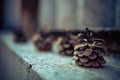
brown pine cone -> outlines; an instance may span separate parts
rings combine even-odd
[[[65,36],[67,37],[59,37],[57,41],[59,47],[57,48],[59,48],[58,51],[60,54],[71,56],[73,55],[74,48],[72,42],[73,44],[72,38],[71,40],[70,35]]]
[[[14,42],[21,43],[27,42],[28,40],[27,36],[25,34],[21,28],[17,28],[19,29],[15,29],[13,32],[14,36]]]
[[[38,33],[34,35],[33,38],[33,42],[35,46],[37,49],[37,50],[42,51],[51,51],[52,49],[52,39],[54,39],[50,36],[48,37],[44,37],[40,34]]]
[[[106,63],[105,59],[103,57],[105,54],[105,50],[104,43],[105,43],[103,39],[96,39],[92,37],[92,34],[88,33],[87,32],[88,36],[85,35],[84,37],[83,34],[81,38],[80,36],[82,35],[78,34],[77,36],[78,38],[76,42],[78,43],[76,45],[75,43],[74,50],[74,54],[73,58],[75,61],[77,65],[87,67],[100,67],[101,65]]]

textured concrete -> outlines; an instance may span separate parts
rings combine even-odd
[[[74,64],[74,62],[71,57],[69,57],[58,55],[58,53],[48,52],[40,52],[36,51],[31,41],[27,43],[23,44],[17,44],[13,42],[13,39],[11,35],[4,35],[2,38],[6,45],[7,48],[7,45],[9,49],[7,50],[4,48],[3,52],[5,52],[4,55],[5,60],[11,60],[9,64],[8,64],[11,71],[10,72],[15,75],[15,80],[41,80],[39,79],[46,80],[119,80],[120,76],[120,61],[119,59],[115,59],[111,57],[105,57],[106,61],[107,59],[107,64],[100,68],[87,68],[79,67]],[[12,59],[9,59],[10,57]]]

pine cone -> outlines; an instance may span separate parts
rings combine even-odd
[[[74,47],[73,46],[73,41],[70,36],[70,35],[65,36],[67,37],[59,37],[57,41],[57,42],[59,46],[58,52],[61,54],[71,56],[73,56]]]
[[[77,65],[87,67],[100,67],[101,65],[106,63],[105,59],[103,57],[105,54],[105,50],[104,43],[105,43],[103,39],[96,39],[92,37],[92,32],[87,32],[87,35],[79,34],[77,36],[78,38],[75,45],[74,50],[74,55],[73,59],[74,59]]]
[[[37,49],[37,50],[42,51],[51,51],[52,47],[52,37],[51,36],[47,37],[43,37],[42,35],[38,33],[39,34],[34,35],[33,38],[33,42],[35,46]]]
[[[28,40],[27,36],[25,34],[21,28],[17,28],[19,29],[15,29],[13,32],[14,36],[14,42],[21,43],[27,42]]]

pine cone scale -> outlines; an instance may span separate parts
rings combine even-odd
[[[77,44],[79,45],[75,45],[74,50],[76,50],[80,48],[84,47],[88,44]]]
[[[85,57],[80,57],[80,61],[84,63],[89,61],[89,59]]]
[[[85,50],[84,55],[86,56],[90,56],[93,51],[93,50],[89,48]]]
[[[92,59],[96,59],[97,55],[94,53],[92,53],[89,57],[89,59],[94,60]]]

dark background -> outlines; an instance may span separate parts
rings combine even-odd
[[[3,29],[3,25],[4,27],[3,22],[3,12],[4,0],[0,0],[0,30]]]

